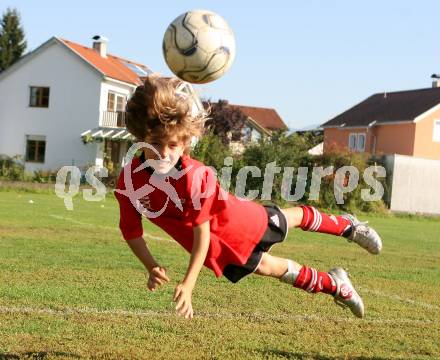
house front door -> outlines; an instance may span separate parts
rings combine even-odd
[[[104,166],[109,167],[113,167],[113,168],[119,165],[120,161],[120,148],[121,144],[120,142],[112,141],[106,139],[105,142],[105,162]],[[111,165],[109,164],[111,161]]]

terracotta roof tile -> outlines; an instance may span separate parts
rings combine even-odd
[[[141,79],[136,73],[123,64],[124,62],[133,64],[148,69],[147,66],[109,54],[107,54],[107,58],[101,57],[95,50],[65,39],[59,39],[62,41],[70,48],[99,70],[106,76],[118,80],[135,85],[141,84]]]
[[[271,108],[251,107],[252,106],[235,105],[231,104],[231,106],[235,106],[239,108],[245,115],[251,118],[255,121],[261,126],[267,129],[272,130],[284,130],[288,128],[276,111],[276,110]]]

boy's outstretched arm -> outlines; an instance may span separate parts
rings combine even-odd
[[[192,292],[196,283],[197,278],[206,258],[210,243],[210,225],[209,221],[207,221],[193,228],[194,238],[192,250],[188,269],[183,281],[176,287],[173,300],[177,302],[176,308],[177,312],[187,318],[193,318],[193,311],[191,297],[192,299]]]
[[[149,277],[147,286],[149,290],[153,291],[159,286],[169,281],[165,268],[161,267],[156,261],[148,249],[143,237],[140,237],[126,241],[133,252],[143,264],[149,273]]]

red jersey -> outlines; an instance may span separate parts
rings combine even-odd
[[[217,278],[222,275],[224,267],[228,264],[243,265],[264,234],[268,225],[267,214],[263,206],[251,201],[238,198],[224,191],[217,182],[214,171],[186,155],[180,158],[178,170],[180,175],[173,177],[158,177],[145,169],[134,172],[142,163],[140,158],[135,158],[125,166],[121,172],[116,186],[117,190],[142,192],[147,195],[138,194],[130,199],[127,195],[115,191],[115,195],[119,203],[120,209],[120,219],[119,226],[125,241],[143,236],[142,219],[141,213],[167,233],[189,252],[191,252],[193,243],[193,227],[208,221],[210,222],[210,245],[204,265],[213,270]],[[126,187],[130,177],[132,186]]]

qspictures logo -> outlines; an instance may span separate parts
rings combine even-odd
[[[235,178],[235,196],[241,201],[262,200],[271,200],[274,186],[274,179],[277,174],[282,174],[281,191],[281,197],[287,201],[298,201],[306,195],[307,182],[311,177],[307,200],[318,200],[323,179],[328,176],[333,177],[333,193],[337,204],[344,204],[344,196],[358,188],[361,175],[368,188],[361,188],[361,197],[363,201],[377,201],[383,198],[384,192],[384,187],[378,179],[386,177],[386,169],[382,166],[369,166],[362,173],[354,166],[343,166],[337,169],[332,166],[326,167],[316,166],[311,169],[307,167],[300,167],[296,169],[292,167],[279,168],[275,161],[267,164],[264,169],[253,166],[245,166],[239,169]],[[125,156],[123,175],[125,189],[114,189],[118,193],[127,197],[139,213],[149,218],[154,218],[162,215],[170,201],[181,211],[183,211],[183,203],[169,179],[178,180],[191,171],[192,165],[178,170],[173,166],[165,173],[156,170],[158,163],[169,160],[162,158],[155,147],[145,142],[139,142],[132,145]],[[197,167],[191,174],[192,178],[191,200],[196,210],[200,209],[201,200],[213,196],[217,180],[222,188],[218,195],[218,200],[226,200],[232,184],[232,173],[233,157],[226,157],[219,172],[219,176],[214,168],[206,166]],[[75,166],[64,166],[58,171],[55,187],[56,195],[64,200],[65,208],[73,211],[73,197],[78,194],[82,175],[80,169]],[[83,198],[87,201],[103,201],[107,192],[106,187],[95,174],[102,178],[108,176],[108,170],[104,167],[92,166],[85,172],[85,179],[92,189],[83,189]],[[156,159],[147,159],[133,170],[130,164],[138,151],[144,149],[151,149],[156,155]],[[155,190],[165,192],[167,200],[161,209],[154,211],[150,205],[150,195]],[[153,170],[148,182],[137,188],[133,184],[132,175],[148,167]],[[248,182],[249,178],[260,178],[264,177],[261,189],[249,189]],[[202,193],[200,189],[203,175],[209,172],[211,180]],[[294,172],[297,171],[296,182],[293,186]]]

